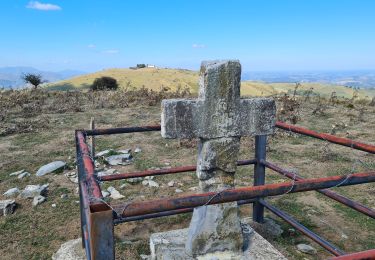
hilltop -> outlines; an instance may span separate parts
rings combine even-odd
[[[118,81],[120,88],[134,89],[138,89],[142,87],[158,91],[166,87],[173,91],[179,88],[189,88],[192,94],[197,94],[199,73],[196,71],[180,69],[165,69],[157,68],[129,69],[116,68],[114,69],[108,69],[93,73],[82,75],[61,81],[48,84],[48,89],[61,90],[88,89],[94,80],[99,77],[106,76],[114,77]],[[242,81],[242,95],[249,96],[266,96],[290,92],[294,91],[295,83],[268,83],[260,81]],[[338,97],[351,98],[354,91],[352,88],[338,85],[319,83],[312,83],[302,83],[298,90],[300,95],[313,88],[313,93],[329,97],[334,90]],[[375,94],[375,89],[360,89],[357,97],[371,99]]]

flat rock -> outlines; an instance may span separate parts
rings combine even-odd
[[[109,149],[96,153],[95,157],[100,157],[108,155],[110,153],[115,151],[112,149]]]
[[[107,191],[101,191],[103,198],[109,197],[110,195],[111,194]]]
[[[161,233],[155,233],[150,236],[150,241],[151,259],[156,260],[176,259],[193,260],[250,260],[288,260],[265,239],[252,229],[248,224],[243,224],[243,236],[244,244],[241,252],[231,252],[229,251],[215,252],[204,255],[198,256],[195,258],[188,254],[185,249],[185,246],[188,234],[188,229],[173,230]]]
[[[0,216],[5,216],[11,214],[13,214],[14,210],[15,210],[16,206],[15,200],[0,200]]]
[[[152,187],[158,188],[159,186],[160,185],[156,182],[152,180],[149,180],[145,179],[147,180],[142,181],[142,185]]]
[[[309,245],[305,244],[298,244],[297,247],[298,250],[302,252],[307,254],[314,255],[317,253],[317,250],[313,247]]]
[[[46,201],[46,198],[45,197],[41,195],[38,195],[34,197],[33,200],[32,205],[35,206],[36,206]]]
[[[175,192],[176,193],[182,193],[184,191],[180,189],[176,189]]]
[[[173,187],[175,185],[175,181],[170,181],[169,183],[168,181],[168,186],[171,187]]]
[[[134,151],[134,153],[140,153],[142,151],[141,148],[137,147],[136,147]]]
[[[99,171],[97,174],[97,176],[100,177],[104,176],[113,175],[115,173],[116,173],[117,170],[115,169],[107,169],[109,170]]]
[[[65,167],[66,165],[66,163],[62,161],[56,161],[52,162],[43,166],[37,171],[36,176],[43,176],[50,173],[54,172]]]
[[[121,193],[120,195],[120,192],[115,189],[115,188],[111,186],[107,188],[107,191],[110,193],[110,197],[113,199],[121,199],[125,197],[125,195],[124,197]]]
[[[31,176],[32,175],[28,172],[24,172],[20,174],[16,177],[19,179],[21,179],[25,177]]]
[[[113,166],[120,165],[126,165],[130,164],[131,158],[132,158],[131,154],[122,154],[118,155],[113,155],[105,158],[105,160],[108,164]]]
[[[20,192],[20,190],[16,187],[14,188],[12,188],[8,190],[4,193],[3,194],[4,196],[9,197],[13,197],[17,196]]]
[[[33,198],[36,196],[45,194],[45,193],[47,190],[49,185],[47,184],[43,185],[27,185],[23,191],[21,192],[20,197],[25,198]]]
[[[16,176],[24,172],[26,170],[22,169],[24,170],[17,171],[10,174],[8,175],[11,176]]]
[[[52,255],[52,260],[85,260],[86,258],[85,251],[82,247],[82,242],[81,238],[80,238],[68,241],[61,245],[61,246],[56,253]]]
[[[131,184],[135,184],[139,183],[143,181],[143,178],[141,177],[137,177],[133,178],[125,179],[125,181]]]

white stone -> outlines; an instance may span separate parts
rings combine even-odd
[[[17,171],[10,174],[8,175],[11,176],[16,176],[24,172],[26,170],[22,169],[24,170]]]
[[[30,176],[31,174],[27,172],[22,172],[24,173],[19,174],[17,178],[19,179],[23,179],[22,178]]]
[[[25,198],[34,198],[35,196],[42,195],[46,192],[49,185],[47,184],[43,185],[27,185],[23,191],[21,192],[20,197]]]
[[[143,179],[149,180],[153,180],[155,176],[147,176]]]
[[[15,200],[0,200],[0,216],[5,216],[11,214],[13,214],[14,210],[15,210],[16,206]]]
[[[43,176],[50,173],[54,172],[65,167],[66,165],[66,163],[62,161],[56,161],[52,162],[43,166],[37,171],[36,176]]]
[[[298,244],[297,247],[298,250],[302,252],[307,254],[314,255],[317,253],[317,250],[313,247],[309,245],[305,244]]]
[[[194,186],[196,187],[191,187],[187,190],[193,191],[197,191],[198,189],[198,187]]]
[[[64,199],[68,198],[68,195],[67,194],[63,194],[59,197],[62,199]]]
[[[136,147],[134,151],[134,153],[140,153],[142,151],[141,148],[137,147]]]
[[[150,187],[154,187],[158,188],[159,186],[160,185],[156,182],[152,180],[149,180],[148,183],[149,188]]]
[[[51,205],[53,208],[56,208],[57,206],[55,203]]]
[[[105,158],[106,162],[109,164],[113,166],[120,165],[125,165],[130,164],[131,156],[130,154],[121,154],[119,155],[113,155]]]
[[[106,150],[96,153],[95,157],[101,157],[106,155],[114,151],[113,149],[110,149]]]
[[[121,195],[119,191],[118,191],[113,187],[111,186],[107,188],[107,191],[110,192],[110,197],[113,199],[121,199],[125,197],[126,196]]]
[[[45,197],[41,195],[38,195],[34,197],[33,200],[32,205],[35,206],[36,206],[44,202],[45,200],[46,202],[46,198]]]
[[[184,191],[180,189],[176,189],[175,192],[176,193],[182,193]]]
[[[56,253],[52,255],[52,260],[85,260],[86,258],[85,251],[82,247],[82,242],[81,237],[77,239],[68,241],[61,245],[61,246]]]
[[[143,180],[142,183],[143,186],[147,186],[149,182],[149,180]]]
[[[135,184],[139,183],[143,181],[143,178],[141,177],[137,177],[133,178],[125,179],[125,181],[131,184]]]
[[[13,197],[19,194],[20,192],[20,190],[16,187],[14,188],[12,188],[8,190],[4,193],[3,194],[4,196],[9,197]]]
[[[117,171],[116,169],[107,169],[109,170],[99,171],[97,174],[97,176],[100,177],[104,176],[111,175],[115,174]]]
[[[107,191],[101,191],[103,197],[105,198],[111,195],[110,194],[108,191]]]
[[[168,186],[171,187],[173,187],[175,185],[175,181],[170,181],[169,183],[168,181]]]
[[[122,184],[118,187],[121,189],[123,189],[129,185],[125,183]]]

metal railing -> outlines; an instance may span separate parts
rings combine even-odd
[[[265,201],[266,197],[298,192],[314,190],[336,201],[370,217],[375,219],[375,211],[361,204],[327,189],[333,187],[344,186],[375,182],[375,171],[360,173],[352,173],[346,176],[334,176],[321,178],[305,179],[266,160],[266,150],[267,136],[255,136],[255,158],[250,160],[238,161],[237,165],[254,165],[254,186],[237,188],[223,191],[219,193],[211,192],[173,198],[121,204],[110,204],[103,200],[99,183],[101,181],[110,181],[138,177],[171,174],[195,171],[197,166],[186,166],[157,170],[149,170],[137,172],[115,174],[98,177],[95,172],[93,157],[87,144],[86,137],[91,136],[156,131],[160,131],[160,125],[149,126],[84,130],[77,130],[75,134],[79,182],[82,242],[82,246],[85,247],[87,259],[115,259],[114,226],[120,223],[192,212],[195,207],[206,205],[237,201],[238,205],[253,203],[253,220],[262,223],[264,219],[264,208],[268,209],[327,250],[340,259],[369,259],[375,256],[375,249],[352,254],[347,254],[298,222],[286,213]],[[276,127],[293,132],[374,154],[375,146],[358,142],[352,140],[310,130],[281,122],[277,122]],[[288,182],[273,184],[265,184],[265,171],[266,167],[293,180]],[[351,255],[355,258],[344,258]]]

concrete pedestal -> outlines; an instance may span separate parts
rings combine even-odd
[[[238,253],[226,251],[222,252],[217,252],[195,257],[187,254],[185,249],[185,245],[188,233],[188,229],[175,230],[159,233],[152,234],[150,238],[151,259],[156,260],[231,260],[288,260],[266,240],[252,229],[249,224],[243,224],[243,228],[244,244],[242,253]]]

